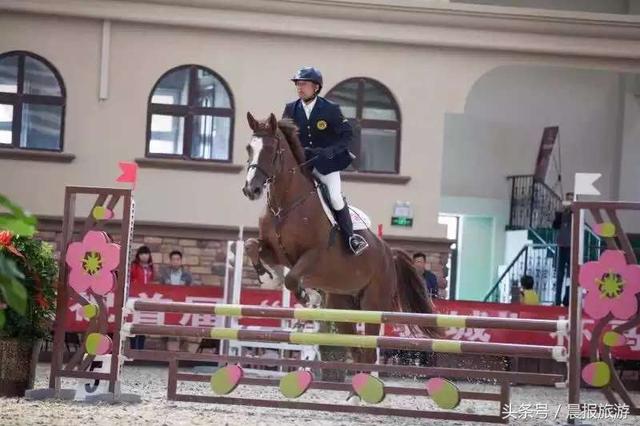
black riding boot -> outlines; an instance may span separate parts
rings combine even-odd
[[[336,219],[340,228],[346,244],[347,246],[356,256],[361,254],[369,245],[363,236],[354,233],[352,221],[350,215],[348,206],[345,204],[344,208],[336,212]]]

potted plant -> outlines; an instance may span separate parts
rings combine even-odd
[[[55,313],[55,284],[58,274],[57,264],[51,246],[34,238],[36,219],[12,203],[4,196],[0,195],[0,269],[0,396],[23,396],[26,389],[32,387],[37,360],[42,339],[48,337],[52,318]]]

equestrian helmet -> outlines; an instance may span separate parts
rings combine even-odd
[[[291,81],[295,82],[300,81],[310,81],[315,83],[320,86],[318,93],[322,89],[323,83],[323,78],[321,72],[317,69],[313,67],[304,67],[299,69],[291,80]]]

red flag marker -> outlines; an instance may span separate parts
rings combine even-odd
[[[134,162],[124,162],[122,161],[118,163],[122,173],[116,180],[118,182],[132,183],[134,189],[135,189],[137,178],[138,165]]]

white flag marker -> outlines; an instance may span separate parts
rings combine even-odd
[[[600,173],[575,173],[574,190],[574,195],[601,195],[600,191],[593,184],[603,175]]]

